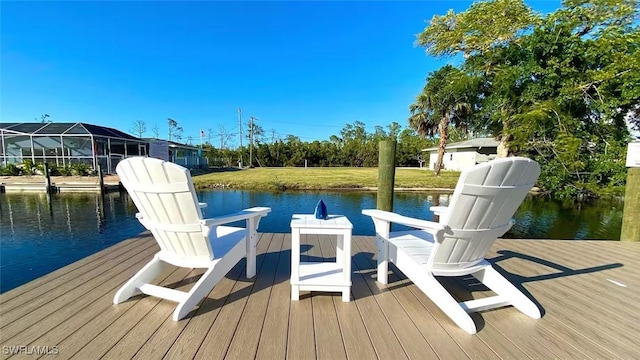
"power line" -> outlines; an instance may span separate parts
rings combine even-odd
[[[240,107],[238,109],[239,133],[240,149],[240,168],[242,168],[242,111]]]
[[[280,121],[266,120],[266,122],[271,123],[281,124],[294,125],[298,125],[306,127],[310,126],[323,127],[340,128],[344,128],[344,125],[328,125],[324,124],[304,123],[305,124],[293,122]],[[261,120],[265,121],[264,119]]]

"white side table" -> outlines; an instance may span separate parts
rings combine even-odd
[[[291,289],[291,299],[297,301],[300,291],[309,291],[342,292],[342,302],[350,302],[351,274],[351,239],[353,226],[346,216],[338,215],[329,215],[326,220],[319,220],[312,214],[294,214],[290,225],[292,230],[292,252]],[[300,262],[300,234],[310,234],[337,235],[336,262]]]

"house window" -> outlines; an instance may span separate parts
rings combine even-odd
[[[453,154],[450,154],[450,161],[454,160],[453,159]]]

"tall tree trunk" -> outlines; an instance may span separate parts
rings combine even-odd
[[[496,151],[497,153],[497,158],[501,158],[508,157],[509,153],[509,143],[510,137],[508,134],[508,126],[507,121],[503,122],[503,127],[498,146]]]
[[[500,141],[497,147],[497,158],[501,158],[508,157],[508,152],[509,154],[508,147],[508,143],[507,139],[505,136],[501,137]]]
[[[448,134],[449,114],[445,113],[442,119],[439,124],[439,129],[440,139],[438,153],[438,157],[434,167],[434,174],[439,177],[440,172],[443,167],[443,161],[445,150],[446,145],[448,141]]]

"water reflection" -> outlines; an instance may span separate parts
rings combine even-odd
[[[135,218],[135,208],[125,194],[109,193],[103,198],[98,194],[21,194],[0,194],[0,293],[8,290],[101,250],[141,232],[143,228]]]
[[[140,233],[143,229],[135,217],[136,208],[125,193],[112,193],[104,195],[85,194],[0,194],[0,293],[8,290]],[[272,208],[272,213],[261,221],[259,232],[290,232],[289,222],[293,213],[312,213],[318,200],[322,199],[327,206],[329,214],[346,214],[354,225],[354,235],[374,235],[373,222],[361,213],[362,209],[376,207],[376,192],[349,191],[345,192],[266,192],[211,190],[197,193],[200,200],[209,204],[204,213],[208,217],[218,216],[252,206],[268,206]],[[510,238],[573,239],[619,239],[623,205],[622,201],[600,201],[588,204],[563,204],[543,198],[528,197],[521,206],[515,216],[516,224],[505,237]],[[427,220],[436,220],[428,208],[433,205],[449,205],[450,193],[401,192],[394,195],[394,208],[397,213]],[[401,230],[402,226],[394,226],[394,230]]]
[[[622,221],[623,202],[614,200],[600,200],[589,203],[563,203],[544,198],[531,196],[526,198],[515,215],[516,223],[505,237],[509,238],[580,239],[598,239],[619,240]]]
[[[374,235],[373,223],[370,218],[361,214],[362,209],[376,207],[376,192],[349,191],[341,192],[334,191],[316,192],[262,192],[209,190],[198,193],[201,201],[209,203],[206,216],[217,216],[225,214],[231,209],[239,209],[252,206],[270,206],[273,212],[261,222],[260,230],[266,232],[290,232],[289,221],[293,213],[312,213],[318,200],[323,199],[330,213],[346,214],[354,225],[354,235]],[[601,200],[583,204],[563,203],[541,197],[528,196],[515,214],[516,224],[504,237],[509,238],[550,239],[619,239],[622,220],[623,201]],[[404,215],[434,221],[434,214],[428,209],[432,206],[448,206],[451,193],[399,192],[394,195],[394,211]],[[394,230],[403,230],[403,227],[394,225]]]

